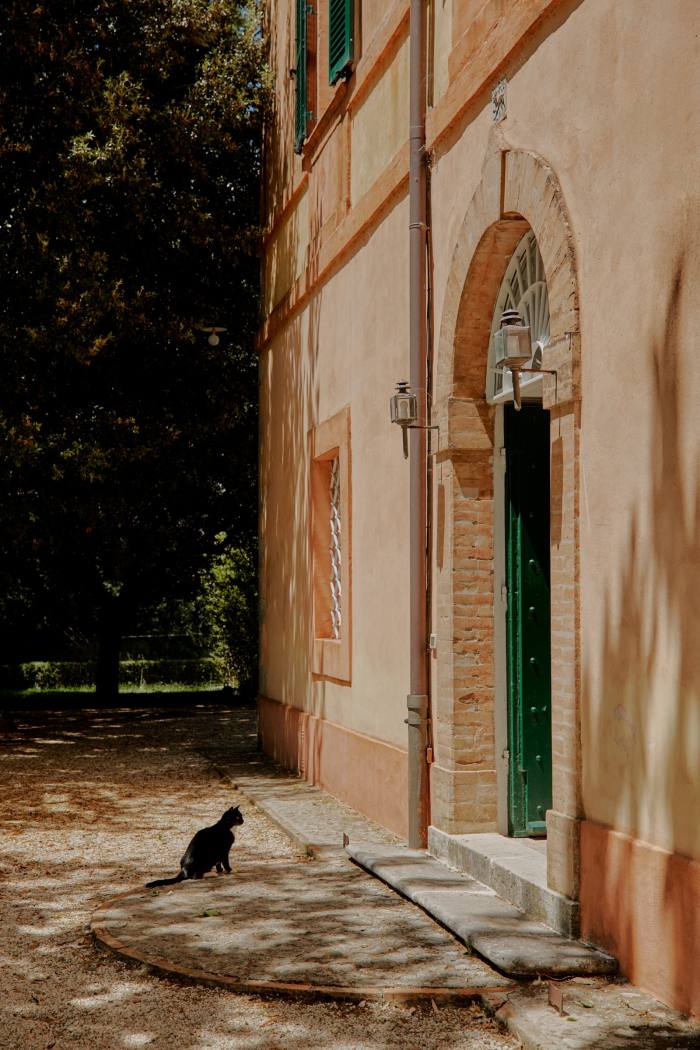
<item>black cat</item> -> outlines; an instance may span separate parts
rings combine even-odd
[[[229,861],[229,851],[236,839],[230,827],[243,824],[243,818],[238,806],[227,810],[216,824],[198,831],[191,840],[180,862],[180,872],[172,878],[157,880],[147,883],[147,888],[173,884],[189,879],[200,879],[215,866],[219,874],[224,868],[227,873],[231,872]]]

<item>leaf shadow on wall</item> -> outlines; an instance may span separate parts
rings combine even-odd
[[[323,292],[321,288],[298,313],[275,334],[261,353],[260,456],[260,607],[261,641],[260,694],[310,710],[312,696],[309,669],[312,622],[312,569],[310,539],[310,429],[318,422],[319,400],[317,375],[319,330]],[[307,747],[307,738],[290,708],[284,708],[285,720],[282,732],[264,740],[266,750],[284,766],[296,765],[298,749]],[[303,294],[302,286],[313,287],[317,273],[317,233],[312,223],[302,276],[292,281],[290,288],[269,314],[272,328],[289,307],[293,296]],[[284,224],[274,253],[279,266],[287,266],[298,256],[300,234],[294,221]]]
[[[691,358],[681,336],[692,284],[682,255],[677,261],[666,301],[661,333],[653,341],[649,357],[654,379],[649,473],[652,489],[646,507],[637,507],[630,522],[626,561],[621,564],[619,584],[607,587],[599,673],[600,695],[596,697],[588,675],[584,677],[584,710],[589,713],[587,799],[603,801],[611,823],[634,838],[649,839],[648,825],[665,829],[667,852],[656,852],[646,864],[663,864],[663,928],[657,931],[643,923],[646,869],[635,863],[635,850],[627,840],[613,849],[607,836],[595,867],[606,881],[595,883],[598,920],[592,932],[618,930],[617,943],[608,945],[630,978],[649,987],[652,961],[655,974],[659,935],[670,949],[673,971],[669,978],[681,1010],[700,1005],[700,968],[696,965],[700,938],[700,914],[690,898],[685,857],[697,856],[697,826],[700,809],[700,450],[692,449],[693,461],[689,470],[688,426],[684,426],[684,369]],[[585,870],[581,914],[586,925]],[[664,692],[663,712],[658,701],[660,689]]]

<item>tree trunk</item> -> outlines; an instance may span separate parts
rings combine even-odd
[[[101,701],[112,701],[117,699],[119,694],[119,661],[121,645],[121,625],[119,611],[119,602],[115,599],[107,599],[101,609],[99,625],[97,662],[96,673],[96,697]]]

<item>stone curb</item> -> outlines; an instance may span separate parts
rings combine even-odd
[[[312,859],[323,859],[331,857],[345,860],[346,852],[342,832],[338,833],[337,837],[326,840],[322,836],[317,839],[310,839],[279,812],[274,805],[269,805],[257,791],[244,782],[243,776],[239,779],[218,768],[216,772],[232,783],[248,803],[259,809],[303,854]],[[318,793],[322,789],[314,788]]]
[[[262,811],[272,824],[285,835],[300,852],[310,859],[322,859],[330,857],[345,858],[345,849],[341,842],[337,845],[323,842],[313,842],[307,839],[279,815],[274,808],[266,805],[264,801],[251,792],[244,786],[237,782],[237,789],[245,798],[247,803]]]
[[[211,764],[213,771],[223,780],[229,781],[238,792],[246,799],[247,803],[262,811],[266,816],[305,856],[314,859],[329,851],[337,851],[339,855],[344,855],[344,848],[341,843],[337,847],[322,843],[313,843],[308,840],[287,822],[277,814],[273,807],[266,806],[263,800],[261,799],[243,783],[245,776],[239,778],[227,771],[217,764]]]
[[[479,1001],[482,996],[499,996],[502,991],[501,986],[473,988],[467,987],[456,988],[391,986],[387,987],[367,986],[363,987],[255,980],[244,980],[203,970],[184,967],[156,955],[148,955],[125,944],[101,925],[101,915],[136,892],[142,892],[140,886],[138,890],[128,890],[100,904],[90,923],[90,931],[95,941],[126,961],[148,966],[159,975],[189,982],[224,988],[234,993],[302,999],[310,1001],[331,1000],[361,1001],[370,999],[409,1002],[434,1000],[439,1003],[457,1005]]]

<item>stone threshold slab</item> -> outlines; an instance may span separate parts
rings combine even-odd
[[[428,835],[428,851],[437,859],[484,884],[529,917],[553,928],[564,936],[576,939],[579,933],[579,902],[570,899],[549,888],[547,884],[547,863],[545,842],[541,839],[541,846],[529,839],[510,838],[494,833],[476,833],[461,835],[451,835],[431,826]]]
[[[617,961],[607,954],[561,935],[543,924],[530,919],[482,883],[452,871],[424,852],[400,847],[392,848],[349,844],[345,850],[353,861],[420,907],[469,947],[505,974],[513,976],[557,976],[607,975],[617,972]]]

